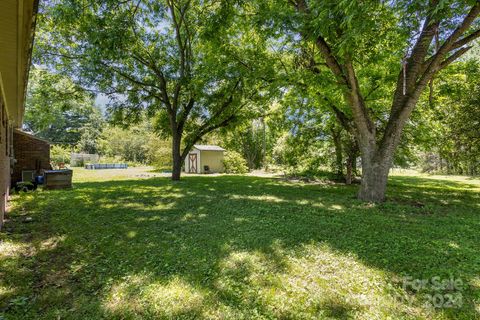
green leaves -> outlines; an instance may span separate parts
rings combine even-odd
[[[31,68],[30,77],[26,100],[26,109],[24,121],[24,127],[28,130],[33,132],[40,137],[48,140],[53,143],[57,143],[65,145],[73,145],[79,142],[85,147],[85,151],[95,151],[95,147],[91,143],[93,138],[98,135],[101,129],[102,119],[100,112],[94,105],[94,100],[92,95],[77,85],[67,76],[54,74],[42,68]]]
[[[190,145],[212,130],[229,125],[239,118],[252,116],[253,112],[244,112],[250,105],[262,106],[269,98],[269,84],[274,74],[266,40],[252,25],[254,5],[244,1],[156,0],[139,1],[87,0],[71,0],[64,2],[45,3],[40,20],[41,35],[38,50],[39,61],[70,75],[83,86],[96,88],[111,98],[107,109],[113,122],[126,126],[139,121],[145,113],[149,118],[156,118],[156,131],[174,136],[179,134]]]
[[[480,101],[480,67],[477,59],[453,64],[437,77],[434,82],[431,101],[426,95],[420,104],[418,112],[414,114],[414,118],[410,126],[416,137],[415,145],[425,153],[420,162],[425,171],[444,171],[449,173],[474,175],[480,173],[480,165],[477,161],[480,157],[480,118],[478,114],[478,105]]]

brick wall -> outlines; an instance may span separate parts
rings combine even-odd
[[[0,96],[0,228],[2,226],[8,198],[9,194],[10,180],[11,169],[10,168],[10,153],[11,151],[9,143],[11,138],[11,133],[10,126],[3,101]]]
[[[37,175],[41,175],[43,170],[51,169],[50,162],[50,146],[47,141],[37,138],[34,136],[21,131],[17,129],[13,129],[13,151],[16,161],[14,165],[12,176],[12,184],[22,180],[22,170],[35,170]]]

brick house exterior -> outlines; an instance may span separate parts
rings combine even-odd
[[[11,181],[11,172],[13,160],[13,128],[21,128],[23,122],[25,94],[28,78],[35,27],[36,18],[39,0],[0,0],[0,228],[2,227]]]
[[[8,118],[4,100],[0,97],[0,165],[0,228],[3,223],[4,213],[9,195],[10,177],[11,172],[12,134],[12,130]]]
[[[35,171],[35,176],[43,174],[43,170],[47,170],[51,169],[50,162],[50,146],[49,142],[17,129],[13,129],[13,152],[15,159],[11,180],[12,185],[19,181],[22,181],[22,171],[27,170]]]

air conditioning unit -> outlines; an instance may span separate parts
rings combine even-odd
[[[23,170],[22,173],[22,181],[25,182],[33,182],[35,178],[35,171],[33,170]]]

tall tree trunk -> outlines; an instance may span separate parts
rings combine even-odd
[[[176,181],[180,180],[182,164],[183,160],[180,148],[181,140],[181,135],[174,133],[172,139],[172,159],[173,161],[172,176],[171,180]]]
[[[266,130],[265,117],[263,117],[261,118],[262,128],[262,159],[261,168],[262,166],[265,170],[266,168]]]
[[[358,196],[360,200],[372,202],[381,202],[385,200],[385,197],[389,170],[392,162],[385,158],[370,157],[362,154],[362,180]]]
[[[352,184],[352,182],[356,173],[356,161],[358,154],[358,145],[355,139],[352,135],[348,134],[348,138],[346,146],[347,151],[346,170],[346,177],[345,175],[346,184],[348,185]]]
[[[346,184],[348,185],[352,184],[353,179],[355,174],[356,164],[357,151],[354,145],[349,147],[348,152],[346,164],[346,177],[345,175]]]
[[[357,160],[356,162],[358,155],[358,150],[357,153],[355,155],[354,161],[352,163],[352,172],[355,177],[358,173],[357,168]]]
[[[351,185],[352,184],[353,176],[352,170],[353,168],[352,163],[353,163],[352,159],[349,155],[347,159],[346,167],[346,171],[345,182],[347,185]]]

